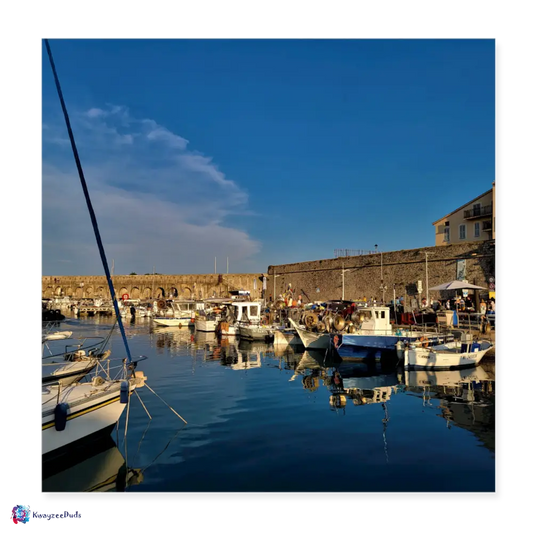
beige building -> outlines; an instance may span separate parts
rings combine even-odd
[[[491,189],[458,208],[452,212],[433,223],[435,230],[435,246],[442,246],[450,244],[491,240],[496,238],[495,223],[495,182],[493,182]]]

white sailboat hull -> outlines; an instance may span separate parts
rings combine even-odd
[[[96,389],[89,383],[66,387],[61,394],[60,402],[69,404],[66,425],[62,431],[58,431],[55,426],[55,416],[54,409],[57,403],[57,387],[51,387],[43,393],[42,436],[42,452],[43,456],[51,452],[56,452],[60,449],[88,437],[112,428],[118,421],[126,405],[125,403],[120,403],[120,383],[116,383],[106,390],[104,385],[99,391],[92,395],[88,395],[90,390]],[[136,388],[130,384],[130,394]]]

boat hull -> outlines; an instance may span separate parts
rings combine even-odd
[[[452,339],[452,336],[435,335],[419,333],[412,335],[405,334],[399,335],[369,335],[354,333],[356,334],[335,334],[331,333],[330,338],[333,346],[337,348],[344,346],[349,346],[357,348],[370,348],[382,350],[396,350],[398,345],[398,341],[405,342],[416,342],[420,337],[424,336],[430,345],[439,344]],[[334,340],[337,336],[337,341]]]
[[[241,339],[249,340],[254,341],[262,341],[264,342],[273,341],[275,332],[272,328],[261,326],[238,326],[238,334]]]
[[[277,330],[274,335],[274,346],[303,346],[303,343],[300,337],[296,331],[289,331]]]
[[[160,326],[171,327],[188,327],[193,324],[190,317],[185,317],[181,318],[171,317],[165,318],[163,317],[153,318],[153,323]]]
[[[329,342],[330,342],[328,333],[316,333],[308,331],[304,328],[298,325],[291,319],[289,319],[292,325],[295,329],[299,336],[305,348],[308,349],[326,350],[329,346]]]
[[[466,367],[472,367],[478,365],[482,359],[492,347],[491,345],[472,351],[468,351],[462,352],[458,349],[445,349],[443,344],[440,350],[416,347],[412,347],[404,349],[404,366],[408,368],[454,369]]]
[[[197,331],[204,332],[212,332],[214,333],[216,329],[217,321],[211,320],[199,319],[197,318],[194,323],[196,332]]]
[[[68,407],[66,426],[62,431],[58,431],[55,426],[55,416],[53,408],[43,412],[42,421],[42,456],[47,458],[54,454],[60,453],[62,449],[96,435],[103,435],[110,432],[119,419],[126,405],[120,402],[120,383],[107,391],[99,393],[80,402]],[[68,404],[68,387],[64,395],[64,401]],[[53,398],[54,394],[52,390],[49,397]],[[52,400],[51,404],[56,406]]]

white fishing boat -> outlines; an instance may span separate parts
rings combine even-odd
[[[433,346],[429,346],[419,341],[412,343],[405,343],[403,350],[404,367],[418,367],[438,369],[447,369],[472,366],[478,365],[482,359],[494,346],[490,341],[475,341],[470,333],[462,333],[460,338],[455,341]]]
[[[157,304],[158,310],[157,315],[152,317],[153,323],[161,326],[180,327],[187,327],[194,324],[197,305],[194,300],[175,300],[166,302],[159,300]],[[172,316],[159,316],[160,311],[164,311],[166,315],[169,308]]]
[[[209,332],[216,333],[218,323],[222,320],[225,315],[225,311],[228,305],[230,305],[232,301],[231,299],[217,298],[212,298],[204,300],[204,309],[197,309],[194,325],[197,332]]]
[[[145,378],[142,372],[136,371],[134,376],[130,374],[123,379],[114,380],[98,375],[93,378],[91,382],[83,383],[78,382],[66,387],[59,385],[44,386],[42,392],[42,454],[44,459],[48,459],[52,456],[65,452],[68,446],[79,445],[86,439],[92,439],[109,434],[119,419],[134,390],[144,385]]]
[[[296,323],[293,319],[289,318],[291,324],[299,336],[303,344],[306,349],[311,349],[326,350],[329,346],[330,342],[329,333],[325,332],[318,332],[308,331],[305,327],[300,325]]]
[[[276,327],[267,325],[261,315],[261,302],[257,301],[244,301],[242,302],[232,302],[232,304],[235,320],[235,324],[237,333],[241,339],[256,341],[272,342],[274,338],[274,334],[277,329]]]

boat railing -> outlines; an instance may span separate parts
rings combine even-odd
[[[54,357],[62,357],[66,359],[70,356],[74,356],[80,350],[84,350],[87,355],[91,355],[91,351],[95,355],[99,354],[103,349],[107,341],[107,338],[101,337],[83,337],[78,344],[68,344],[64,346],[64,352],[52,353],[47,342],[44,343],[47,347],[50,354],[42,357],[43,360]],[[94,340],[99,339],[91,344],[85,344]]]

